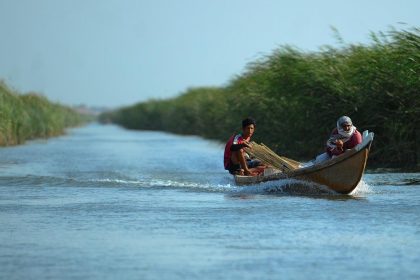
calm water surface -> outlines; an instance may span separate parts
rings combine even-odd
[[[222,167],[222,145],[196,137],[180,136],[158,132],[130,131],[114,126],[91,125],[70,130],[68,135],[50,140],[33,141],[23,146],[0,148],[0,279],[420,279],[420,173],[366,174],[355,192],[346,196],[296,181],[274,182],[240,188],[235,186]]]

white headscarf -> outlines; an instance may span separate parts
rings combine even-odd
[[[356,130],[356,128],[352,123],[351,119],[347,116],[341,116],[337,121],[337,126],[338,134],[333,135],[328,139],[327,144],[328,147],[332,148],[336,147],[336,140],[340,140],[344,143],[348,141],[352,136]],[[351,125],[350,129],[349,131],[345,131],[341,126],[345,124]]]
[[[344,142],[346,142],[352,136],[356,129],[356,128],[357,127],[353,126],[352,121],[348,116],[341,116],[337,121],[337,129],[339,134],[345,138],[346,139],[340,139]],[[342,126],[345,124],[349,125],[351,126],[349,131],[345,131]]]

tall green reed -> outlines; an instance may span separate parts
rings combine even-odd
[[[400,31],[392,30],[386,33],[372,33],[370,45],[344,44],[338,48],[327,46],[315,52],[304,52],[290,46],[286,46],[276,49],[272,53],[249,64],[243,73],[234,78],[224,87],[207,87],[187,89],[184,93],[172,99],[147,101],[101,116],[101,119],[108,119],[131,129],[143,129],[162,130],[184,134],[194,134],[225,141],[235,130],[239,132],[241,119],[249,115],[258,119],[256,139],[271,147],[278,153],[299,159],[308,159],[323,151],[326,139],[334,126],[337,118],[343,115],[349,115],[359,130],[367,129],[375,132],[376,136],[370,158],[371,166],[396,167],[414,167],[420,164],[419,135],[416,127],[420,117],[420,30],[416,28]]]
[[[50,102],[46,98],[35,93],[30,93],[22,95],[11,89],[3,82],[0,82],[0,146],[4,146],[20,144],[29,139],[40,138],[44,138],[58,135],[63,133],[66,127],[74,126],[83,122],[85,118],[73,110],[62,105]]]

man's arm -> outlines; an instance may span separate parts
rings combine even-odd
[[[237,151],[238,151],[245,147],[249,147],[250,146],[245,143],[240,143],[242,144],[232,144],[230,148],[230,150],[234,152]]]

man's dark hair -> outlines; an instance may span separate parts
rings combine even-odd
[[[252,125],[256,126],[256,120],[254,118],[250,117],[247,118],[242,121],[242,128],[244,128],[249,125],[254,124]]]

